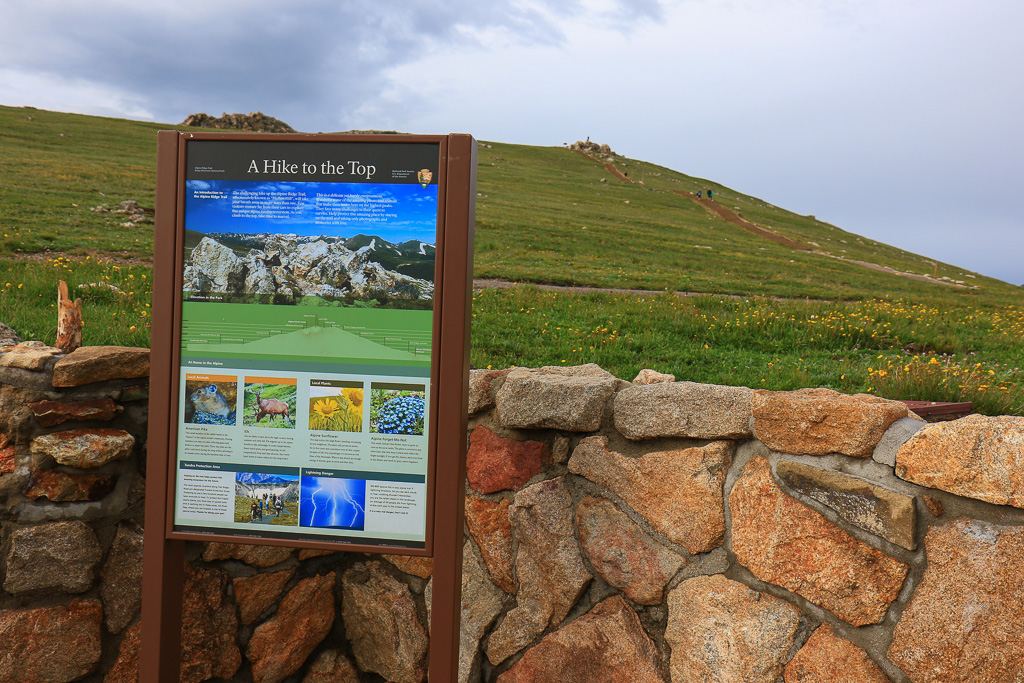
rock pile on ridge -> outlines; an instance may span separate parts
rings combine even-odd
[[[591,142],[589,138],[585,141],[576,141],[569,146],[570,150],[577,151],[596,156],[598,155],[611,156],[615,154],[607,144],[599,144],[595,142]]]
[[[189,115],[182,123],[183,126],[200,127],[219,129],[229,129],[256,132],[283,133],[292,133],[297,132],[291,126],[275,118],[259,112],[244,114],[238,113],[228,114],[224,112],[221,117],[213,117],[205,113],[197,113]]]

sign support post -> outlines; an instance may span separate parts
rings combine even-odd
[[[139,673],[139,681],[171,682],[180,679],[181,628],[185,541],[167,539],[165,533],[168,502],[169,472],[167,446],[170,442],[171,418],[170,404],[174,338],[167,332],[174,328],[174,297],[171,287],[153,290],[153,332],[151,339],[150,408],[147,454],[147,491],[145,517],[141,624],[142,628]],[[157,204],[154,249],[154,280],[173,283],[176,258],[176,219],[178,211],[178,132],[161,130],[158,135],[157,186]]]
[[[472,250],[474,231],[475,172],[478,146],[470,135],[451,136],[449,148],[449,171],[447,185],[446,246],[443,266],[446,292],[451,298],[447,301],[463,301],[465,306],[443,307],[441,325],[447,332],[442,338],[441,382],[447,383],[450,409],[439,411],[436,479],[433,588],[429,681],[457,681],[460,628],[462,555],[466,469],[465,455],[468,407],[468,362],[455,362],[456,358],[469,359],[469,349],[472,290]],[[444,348],[447,343],[461,348]]]

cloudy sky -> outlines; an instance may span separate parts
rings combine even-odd
[[[406,0],[7,0],[0,25],[0,104],[178,123],[191,113],[263,111],[307,132],[376,128],[421,133],[469,132],[481,140],[556,146],[589,136],[622,154],[716,181],[800,213],[813,215],[851,231],[1016,284],[1024,283],[1024,239],[1017,186],[1024,147],[1024,39],[1024,2],[1017,0]]]

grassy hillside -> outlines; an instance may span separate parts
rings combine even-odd
[[[100,254],[128,258],[150,259],[152,252],[152,223],[132,230],[125,228],[112,229],[110,216],[89,210],[98,205],[112,206],[126,199],[134,199],[144,206],[153,207],[156,131],[167,126],[113,119],[56,113],[26,108],[0,107],[0,213],[3,230],[0,239],[0,256],[6,257],[43,252],[48,249],[75,254]]]
[[[530,283],[696,292],[709,296],[692,297],[554,293],[531,288],[479,291],[474,304],[473,362],[477,367],[598,362],[627,380],[643,366],[677,374],[680,379],[776,388],[819,385],[898,397],[954,400],[955,395],[994,400],[990,412],[1021,412],[1020,390],[1021,288],[882,244],[706,180],[622,156],[591,158],[568,149],[481,142],[479,153],[475,276]],[[56,279],[64,279],[85,302],[85,342],[147,345],[153,221],[133,223],[124,214],[93,210],[131,199],[153,208],[156,131],[173,126],[0,106],[0,319],[28,338],[54,341]],[[714,188],[714,205],[692,194]]]
[[[622,181],[601,164],[566,149],[532,147],[492,143],[480,149],[475,272],[478,277],[504,277],[533,282],[754,295],[856,300],[879,295],[977,300],[991,296],[1015,300],[1022,293],[1018,288],[944,264],[855,235],[807,216],[800,216],[720,185],[646,163],[615,157],[613,165],[632,181]],[[714,202],[747,220],[804,247],[796,249],[754,234],[716,215],[689,195],[707,187],[715,190]],[[976,291],[887,274],[832,257],[866,262],[912,273],[934,275],[985,288],[981,298]],[[829,252],[833,257],[808,250]]]

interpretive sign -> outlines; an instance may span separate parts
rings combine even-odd
[[[432,343],[439,216],[440,143],[411,143],[193,139],[186,142],[181,276],[181,330],[174,532],[229,533],[253,537],[315,539],[416,548],[426,547],[432,388]]]
[[[469,324],[476,144],[471,136],[260,134],[162,131],[159,138],[143,602],[143,636],[139,679],[177,681],[184,540],[195,540],[433,556],[435,569],[430,678],[453,681],[457,665],[468,383]]]

